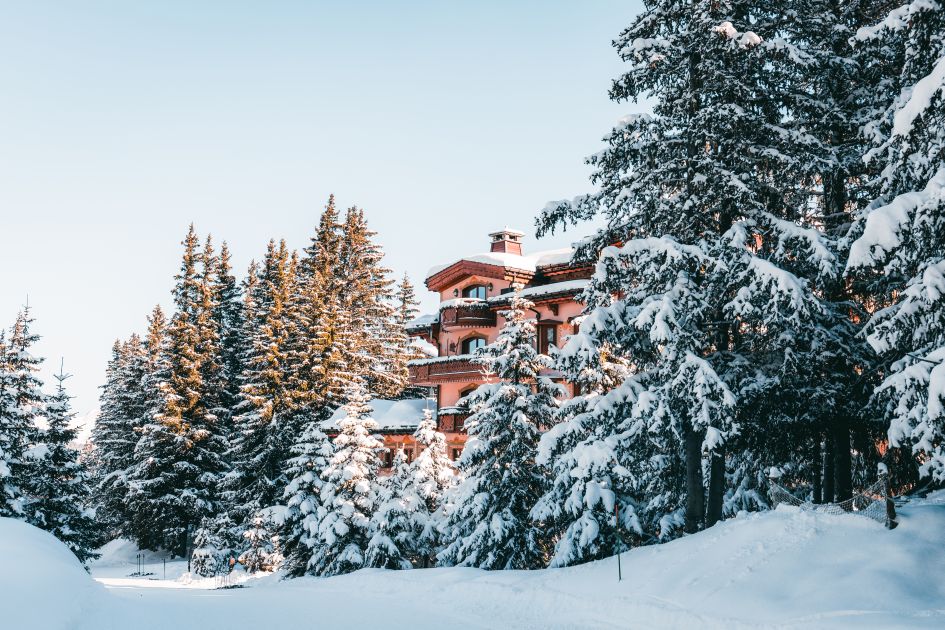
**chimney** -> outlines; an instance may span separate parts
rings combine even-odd
[[[498,253],[506,253],[518,255],[522,255],[521,239],[525,233],[506,227],[501,230],[488,235],[491,237],[491,252]]]

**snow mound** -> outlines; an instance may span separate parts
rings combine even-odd
[[[90,603],[106,594],[104,590],[88,575],[75,555],[62,543],[49,533],[17,520],[6,518],[0,518],[0,617],[0,627],[14,629],[46,630],[75,627],[91,608]]]

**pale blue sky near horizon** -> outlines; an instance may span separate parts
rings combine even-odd
[[[419,288],[425,312],[437,302],[421,285],[428,267],[487,248],[487,233],[506,224],[527,231],[526,250],[560,247],[582,235],[580,230],[535,242],[533,218],[548,200],[570,197],[590,190],[584,157],[601,149],[600,140],[620,117],[641,107],[608,101],[609,82],[623,70],[611,42],[640,10],[640,3],[605,0],[529,2],[252,2],[0,1],[0,325],[7,327],[29,295],[47,384],[64,356],[76,410],[83,415],[94,408],[113,340],[142,329],[155,302],[167,306],[187,224],[230,244],[238,272],[263,254],[269,237],[284,238],[293,249],[305,246],[330,192],[342,207],[362,206],[397,277],[407,272]]]

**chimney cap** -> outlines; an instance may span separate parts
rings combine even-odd
[[[493,241],[506,240],[518,241],[521,237],[526,236],[524,232],[510,228],[507,226],[500,230],[489,234]]]

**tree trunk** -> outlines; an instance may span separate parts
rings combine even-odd
[[[706,527],[710,527],[722,519],[723,498],[725,483],[725,464],[724,447],[721,446],[711,453],[708,501],[706,516]]]
[[[829,503],[834,501],[835,491],[835,481],[834,474],[835,470],[834,459],[834,447],[832,434],[828,434],[825,444],[825,450],[823,464],[823,503]]]
[[[850,443],[850,431],[845,419],[837,422],[834,426],[835,493],[836,501],[843,501],[852,498],[852,467]]]
[[[813,471],[813,503],[820,504],[823,502],[822,471],[822,458],[820,436],[815,436],[812,460],[814,462]]]
[[[689,428],[685,437],[686,483],[687,495],[685,517],[685,530],[690,533],[694,533],[700,529],[704,516],[704,495],[701,450],[703,439],[703,432]]]

